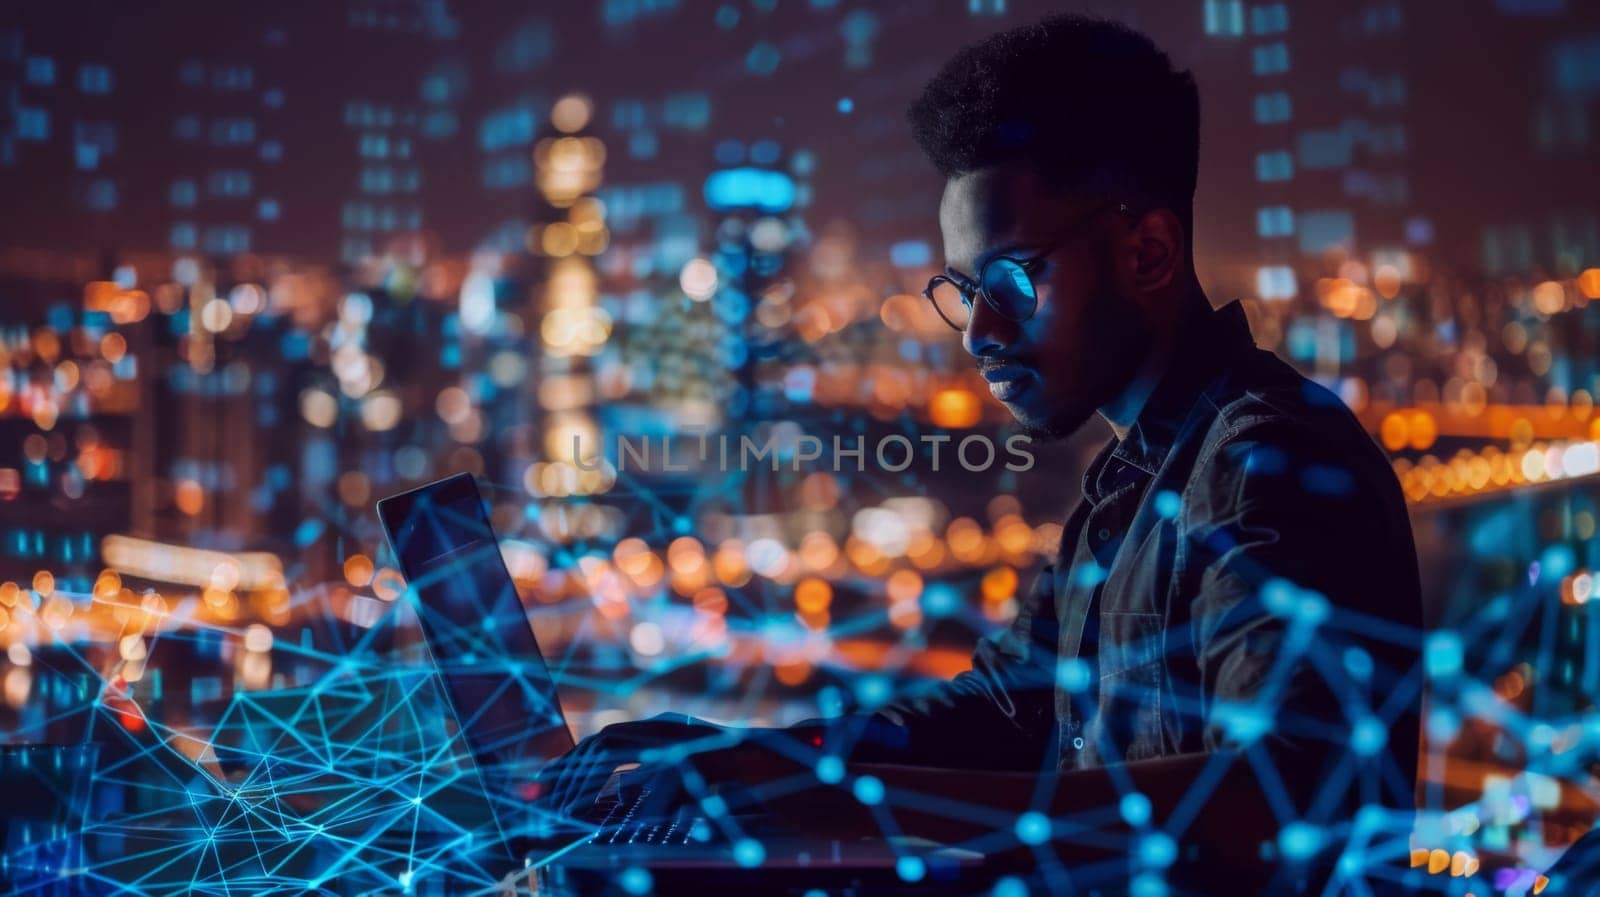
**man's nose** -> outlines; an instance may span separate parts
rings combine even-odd
[[[1017,325],[1000,316],[981,295],[974,303],[967,326],[963,333],[963,345],[966,351],[975,358],[1002,354],[1005,348],[1015,339]]]

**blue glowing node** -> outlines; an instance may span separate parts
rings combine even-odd
[[[830,755],[819,759],[816,769],[816,773],[819,780],[828,784],[835,784],[843,780],[845,770],[844,763],[839,757]]]
[[[839,113],[848,114],[852,112],[854,108],[854,103],[852,99],[848,97],[844,97],[839,100],[837,106]]]
[[[1573,572],[1576,567],[1576,559],[1572,548],[1565,544],[1554,544],[1545,549],[1540,559],[1540,578],[1550,582],[1558,581]]]
[[[858,699],[862,704],[870,706],[881,704],[889,698],[891,691],[890,685],[885,677],[877,675],[868,675],[860,678],[855,684]]]
[[[1340,858],[1337,865],[1338,874],[1344,878],[1355,878],[1362,877],[1365,872],[1365,861],[1361,853],[1349,853]]]
[[[734,859],[741,866],[748,868],[760,865],[765,860],[765,848],[760,842],[750,838],[739,839],[734,848]]]
[[[1373,671],[1373,663],[1370,655],[1359,647],[1352,646],[1344,652],[1343,660],[1346,671],[1354,678],[1361,680],[1369,679]]]
[[[921,601],[924,613],[931,618],[941,618],[948,617],[959,611],[961,599],[959,593],[947,584],[939,583],[928,587],[923,594]]]
[[[1458,715],[1447,707],[1432,710],[1428,716],[1426,725],[1429,736],[1443,743],[1455,738],[1459,730],[1460,724],[1460,719]]]
[[[1387,732],[1382,725],[1375,717],[1368,716],[1359,720],[1352,728],[1350,743],[1352,750],[1363,756],[1370,756],[1378,752],[1387,741]]]
[[[1019,878],[1007,876],[1000,879],[994,884],[990,897],[1028,897],[1027,887]]]
[[[896,870],[899,877],[906,882],[918,882],[926,875],[926,867],[924,861],[918,857],[912,856],[903,856],[896,861]]]
[[[704,812],[709,816],[714,818],[724,816],[728,810],[726,802],[720,795],[712,794],[704,798],[701,802],[701,806]]]
[[[1218,704],[1215,714],[1231,738],[1241,743],[1254,742],[1273,729],[1273,719],[1259,707],[1247,704]]]
[[[1016,834],[1023,843],[1031,845],[1043,844],[1050,836],[1051,827],[1049,819],[1042,813],[1035,811],[1028,811],[1020,816],[1015,825]]]
[[[1455,632],[1441,631],[1430,634],[1427,638],[1425,650],[1425,664],[1428,675],[1433,678],[1441,678],[1453,676],[1460,671],[1462,663],[1462,646],[1460,638]]]
[[[1298,605],[1296,598],[1297,590],[1293,584],[1284,579],[1272,579],[1261,588],[1261,597],[1263,605],[1268,612],[1280,617],[1289,617],[1294,615]]]
[[[1314,625],[1320,624],[1327,618],[1329,611],[1329,604],[1325,597],[1317,593],[1309,591],[1300,591],[1299,598],[1295,611],[1297,620]]]
[[[1292,860],[1303,860],[1314,854],[1321,845],[1323,836],[1321,829],[1308,823],[1297,821],[1286,825],[1280,830],[1278,842],[1280,851],[1285,858]]]
[[[1177,856],[1177,847],[1175,841],[1163,832],[1157,831],[1149,834],[1140,839],[1138,849],[1139,858],[1145,864],[1152,867],[1164,868],[1171,865]]]
[[[1057,683],[1064,690],[1075,693],[1084,691],[1089,684],[1090,676],[1090,669],[1088,663],[1081,658],[1074,657],[1062,660],[1057,665]]]
[[[882,781],[873,776],[867,775],[857,779],[853,786],[853,792],[857,799],[864,804],[871,805],[877,804],[883,800],[885,791]]]
[[[652,889],[653,883],[651,875],[646,869],[639,867],[629,867],[622,872],[618,880],[619,884],[626,893],[634,895],[642,895],[647,893]]]
[[[1157,514],[1166,519],[1172,519],[1177,516],[1181,502],[1179,494],[1171,490],[1162,490],[1155,496],[1154,505]]]
[[[1151,803],[1145,795],[1137,792],[1133,792],[1123,796],[1120,802],[1120,810],[1123,817],[1131,826],[1142,826],[1148,823],[1151,815]]]
[[[1165,897],[1168,893],[1168,886],[1164,879],[1155,873],[1146,872],[1134,878],[1130,883],[1129,894],[1133,897]]]

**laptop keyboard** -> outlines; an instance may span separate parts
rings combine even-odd
[[[647,786],[625,800],[612,796],[597,801],[589,815],[600,829],[590,839],[592,843],[611,844],[685,844],[709,841],[713,832],[708,821],[681,808],[668,819],[635,819],[651,792]]]

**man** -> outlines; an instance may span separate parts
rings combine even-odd
[[[1254,344],[1238,302],[1214,312],[1194,275],[1192,202],[1198,161],[1198,89],[1148,38],[1116,23],[1064,15],[995,35],[960,51],[932,79],[909,112],[916,140],[946,179],[939,214],[947,265],[925,294],[962,339],[992,391],[1028,432],[1046,438],[1068,436],[1098,412],[1116,434],[1083,475],[1083,497],[1066,522],[1058,561],[1044,570],[1009,629],[979,644],[969,672],[888,705],[780,732],[743,732],[745,747],[728,750],[727,730],[660,719],[609,728],[580,747],[559,772],[562,791],[627,759],[661,757],[660,746],[691,739],[720,750],[694,764],[691,780],[773,781],[786,757],[812,778],[785,807],[835,818],[853,806],[848,784],[865,763],[903,801],[890,801],[902,829],[1018,852],[1045,869],[1057,857],[1080,886],[1149,875],[1290,893],[1328,875],[1335,856],[1342,876],[1384,879],[1383,861],[1404,855],[1417,764],[1419,586],[1416,557],[1404,502],[1385,456],[1336,397]],[[832,754],[853,764],[844,778],[825,773],[817,758]]]

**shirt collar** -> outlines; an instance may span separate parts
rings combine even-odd
[[[1227,365],[1228,358],[1254,346],[1243,307],[1237,299],[1217,310],[1207,307],[1194,313],[1194,321],[1183,324],[1183,333],[1163,374],[1124,437],[1107,444],[1085,472],[1084,492],[1093,502],[1114,490],[1117,480],[1104,477],[1107,466],[1130,466],[1153,477],[1159,470],[1200,394]],[[1113,460],[1123,464],[1108,465]]]

